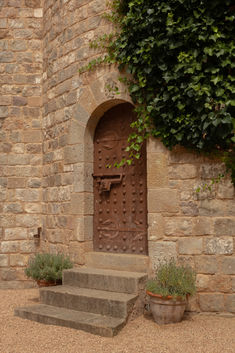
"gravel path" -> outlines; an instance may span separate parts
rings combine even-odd
[[[222,353],[235,353],[235,318],[226,318],[210,316],[198,315],[184,321],[178,324],[161,326],[161,327],[154,323],[151,318],[147,318],[141,317],[131,322],[114,338],[106,338],[93,335],[84,332],[62,327],[53,326],[49,326],[14,317],[13,313],[15,307],[27,304],[34,304],[38,297],[38,289],[28,289],[26,290],[0,290],[0,353],[115,353]]]

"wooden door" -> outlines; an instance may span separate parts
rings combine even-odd
[[[140,160],[134,160],[131,166],[125,165],[117,169],[114,165],[115,162],[120,162],[122,158],[128,157],[128,154],[125,150],[127,146],[127,139],[132,130],[130,127],[131,122],[135,119],[135,115],[132,104],[126,103],[117,106],[106,112],[99,122],[96,129],[94,141],[94,172],[93,176],[94,180],[94,251],[100,251],[122,253],[147,254],[147,200],[146,193],[147,189],[146,182],[146,145],[143,146]]]

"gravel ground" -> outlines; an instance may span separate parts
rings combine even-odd
[[[38,289],[28,289],[26,290],[0,290],[0,353],[115,353],[222,353],[235,353],[235,318],[229,318],[200,315],[196,315],[178,324],[159,326],[152,321],[151,317],[141,317],[127,324],[125,328],[115,338],[106,338],[97,336],[84,332],[72,329],[61,327],[45,325],[15,317],[13,313],[15,307],[27,304],[34,304],[38,299]]]

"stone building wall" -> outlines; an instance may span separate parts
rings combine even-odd
[[[0,87],[4,103],[0,103],[1,118],[1,170],[0,183],[1,211],[0,285],[12,279],[12,287],[16,280],[24,279],[22,270],[30,253],[38,250],[54,252],[62,251],[70,255],[76,265],[84,265],[84,253],[92,250],[93,224],[93,138],[96,125],[105,111],[122,102],[131,101],[125,89],[118,80],[119,72],[113,67],[100,67],[94,71],[79,75],[79,68],[99,54],[89,47],[89,42],[98,35],[110,31],[110,26],[101,15],[105,10],[105,2],[101,0],[48,0],[44,2],[42,31],[35,27],[42,24],[41,0],[0,1],[0,5],[4,4],[0,17],[0,34],[7,37],[0,40],[1,51],[0,58],[0,79],[7,81]],[[235,252],[234,248],[235,230],[235,206],[234,189],[228,177],[210,190],[196,193],[196,188],[218,174],[224,168],[216,161],[211,161],[180,149],[169,152],[157,141],[150,140],[147,147],[148,181],[148,225],[149,253],[153,267],[159,259],[172,256],[193,266],[197,272],[198,294],[190,304],[190,310],[235,312]],[[43,229],[39,245],[34,244],[33,235],[41,223]],[[10,10],[15,13],[23,29],[14,30],[11,26],[13,19]],[[20,34],[27,37],[20,38],[22,51],[12,50],[12,44]],[[120,94],[116,96],[108,87],[119,87]],[[22,8],[15,11],[16,4],[21,4]],[[40,98],[42,98],[42,106],[40,111]],[[6,75],[6,70],[13,70]],[[40,125],[42,113],[42,128]]]
[[[42,73],[42,52],[41,48],[42,20],[43,13],[41,0],[0,0],[0,7],[0,288],[30,285],[25,280],[23,269],[27,262],[30,254],[35,252],[37,248],[33,236],[41,225],[41,186],[42,138],[41,129]]]
[[[234,187],[228,177],[218,184],[213,185],[211,190],[196,192],[197,187],[212,183],[211,179],[224,171],[222,165],[218,163],[178,148],[171,152],[167,150],[157,141],[150,140],[148,150],[148,201],[149,223],[149,254],[153,264],[157,264],[159,259],[174,257],[186,264],[190,264],[197,271],[197,295],[190,304],[191,310],[230,312],[235,313],[235,206]]]

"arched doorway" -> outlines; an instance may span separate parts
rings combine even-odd
[[[93,176],[94,180],[94,251],[100,251],[122,253],[147,254],[147,199],[146,192],[147,188],[146,175],[146,145],[143,146],[140,160],[135,160],[130,166],[126,165],[117,169],[114,165],[115,162],[119,162],[128,155],[125,150],[127,146],[127,139],[132,130],[129,125],[135,118],[133,107],[130,103],[122,103],[108,110],[101,118],[96,128],[94,140],[94,172]]]

